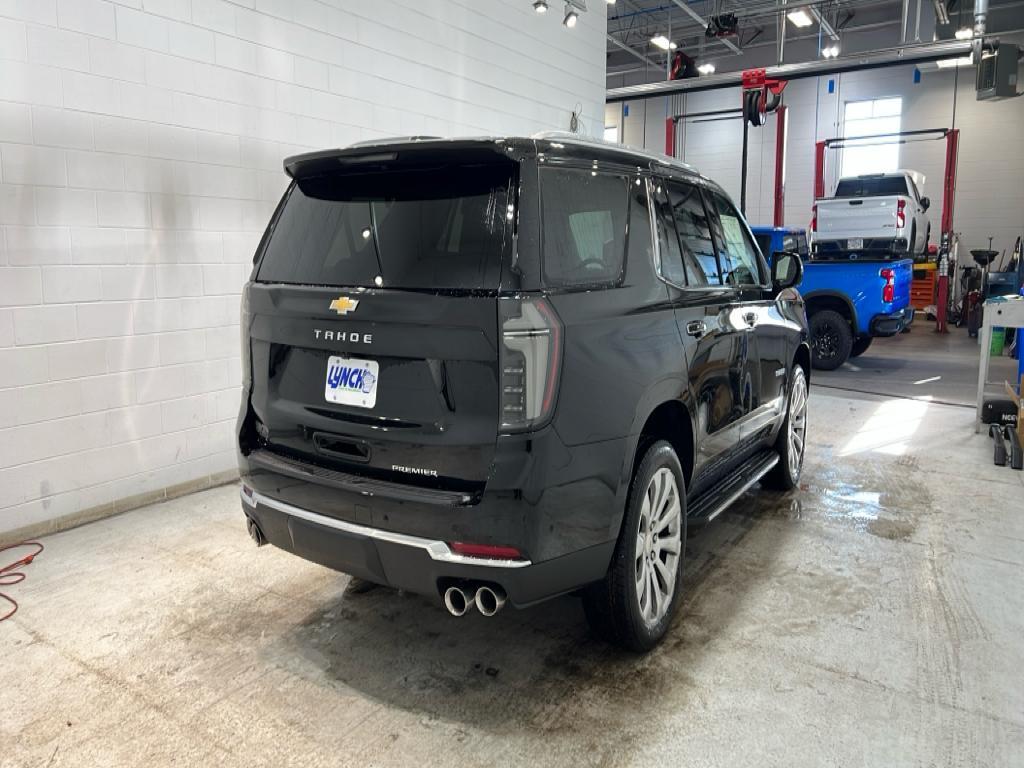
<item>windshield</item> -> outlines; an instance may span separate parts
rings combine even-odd
[[[864,197],[908,195],[907,183],[903,176],[875,177],[860,177],[841,179],[837,187],[835,197]]]
[[[500,277],[501,257],[506,245],[506,226],[514,167],[510,162],[472,165],[448,164],[359,173],[331,174],[299,180],[292,187],[259,266],[257,280],[261,282],[342,286],[426,289],[497,289]]]

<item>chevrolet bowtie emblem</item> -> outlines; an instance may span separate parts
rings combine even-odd
[[[356,309],[360,301],[351,299],[346,296],[342,296],[332,301],[329,308],[335,311],[340,315],[344,315]]]

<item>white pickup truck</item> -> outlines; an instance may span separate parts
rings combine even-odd
[[[919,194],[925,177],[917,171],[901,171],[891,173],[844,177],[838,183],[834,198],[816,200],[813,210],[810,237],[812,258],[877,258],[906,257],[926,253],[930,234],[930,226],[926,214],[930,206],[930,199]]]

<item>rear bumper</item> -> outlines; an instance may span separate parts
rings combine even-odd
[[[870,335],[874,336],[883,337],[892,336],[898,334],[911,325],[914,317],[914,312],[913,308],[907,307],[895,313],[889,314],[881,314],[873,317],[870,324]]]
[[[833,258],[848,258],[855,255],[865,259],[884,257],[906,256],[909,247],[907,238],[901,237],[893,238],[865,238],[861,247],[851,248],[847,239],[825,240],[817,240],[813,242],[812,247],[815,256],[822,259]]]
[[[513,605],[521,607],[570,591],[602,578],[607,569],[616,542],[611,541],[539,563],[524,560],[503,560],[468,557],[453,552],[445,541],[392,532],[340,520],[283,502],[243,487],[242,504],[245,515],[256,523],[269,543],[310,561],[380,584],[421,594],[439,600],[446,586],[458,583],[486,583],[503,587]]]
[[[444,491],[409,484],[369,480],[350,464],[335,463],[335,468],[278,459],[271,451],[255,448],[238,454],[245,514],[258,524],[268,542],[311,561],[382,584],[437,598],[444,583],[463,580],[484,581],[504,587],[512,604],[522,606],[576,589],[604,577],[619,532],[628,484],[623,465],[629,442],[627,438],[566,447],[553,426],[541,431],[498,440],[486,486],[474,492]],[[447,545],[454,541],[516,548],[527,562],[492,561],[458,556]]]

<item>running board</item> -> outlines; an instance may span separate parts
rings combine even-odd
[[[779,455],[773,450],[765,450],[755,455],[721,481],[692,501],[688,501],[688,522],[698,524],[711,521],[738,499],[744,492],[757,482],[779,462]]]

